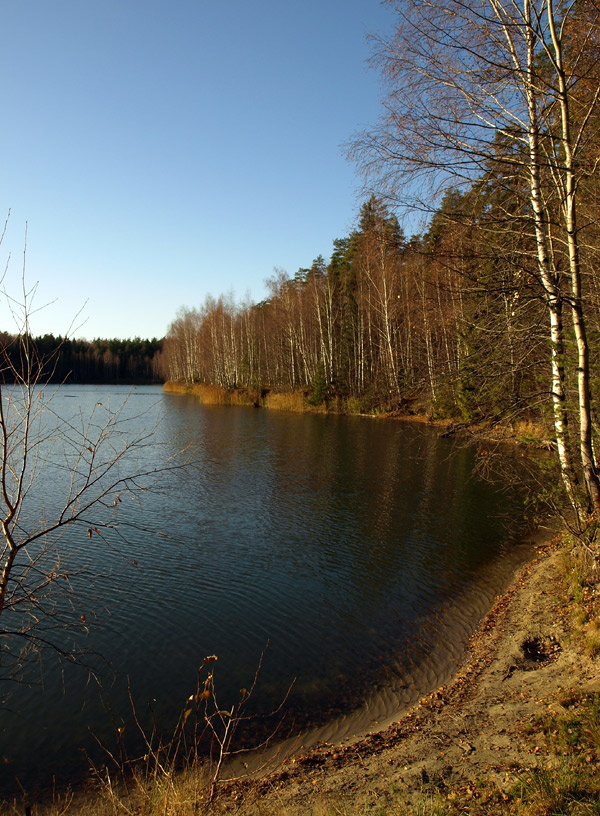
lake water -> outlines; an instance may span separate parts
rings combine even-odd
[[[66,386],[53,397],[53,412],[76,422],[102,404],[116,409],[126,397],[127,433],[157,425],[152,446],[141,449],[132,467],[152,470],[183,449],[187,467],[163,472],[152,489],[139,495],[121,494],[116,513],[119,526],[107,539],[72,531],[61,540],[63,567],[71,570],[69,599],[59,601],[60,620],[74,623],[74,634],[60,634],[61,644],[72,638],[96,673],[58,661],[51,652],[30,670],[30,687],[0,680],[4,703],[0,716],[0,783],[4,793],[14,790],[16,774],[25,785],[48,785],[53,774],[60,781],[85,772],[88,755],[102,759],[94,736],[109,743],[120,726],[136,750],[127,685],[143,720],[150,704],[160,726],[171,728],[196,684],[197,670],[204,656],[216,653],[215,683],[224,706],[249,685],[267,643],[255,698],[256,710],[268,710],[279,703],[294,680],[281,736],[300,731],[303,745],[315,739],[339,740],[392,716],[449,677],[462,655],[469,635],[528,551],[519,498],[473,475],[473,454],[425,425],[363,418],[291,414],[240,407],[201,407],[194,398],[164,393],[158,387]],[[64,477],[42,470],[33,496],[49,518],[65,490]]]

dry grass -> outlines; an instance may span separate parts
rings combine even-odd
[[[304,412],[315,411],[316,408],[309,406],[306,400],[306,395],[304,391],[278,392],[269,391],[264,398],[264,407],[275,410],[295,412]]]
[[[244,388],[226,389],[216,385],[209,385],[198,383],[193,384],[179,383],[169,381],[164,384],[164,391],[171,393],[187,394],[198,398],[201,403],[207,405],[227,405],[252,406],[260,400],[260,394],[254,390]]]
[[[241,388],[227,389],[214,385],[182,383],[169,381],[164,384],[165,392],[193,395],[204,405],[230,405],[262,407],[273,410],[303,413],[366,415],[381,415],[383,410],[372,410],[365,408],[363,402],[355,398],[346,398],[334,396],[316,405],[309,403],[310,392],[305,389],[290,391],[277,391],[267,388],[257,389]]]
[[[192,395],[205,405],[219,405],[258,406],[275,410],[295,412],[324,413],[331,409],[324,403],[317,406],[310,405],[307,401],[307,392],[303,390],[284,392],[278,392],[267,389],[260,390],[243,388],[227,389],[214,385],[177,383],[168,381],[164,386],[164,390],[171,393],[179,393]]]
[[[581,640],[585,652],[591,659],[600,653],[600,584],[596,560],[590,550],[583,546],[575,544],[570,548],[566,550],[562,562],[563,584],[566,597],[565,601],[572,620],[575,636]]]
[[[514,425],[514,435],[520,441],[530,444],[547,446],[548,442],[548,429],[542,423],[529,420],[518,420]]]

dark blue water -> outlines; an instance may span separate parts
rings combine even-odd
[[[73,432],[68,445],[54,444],[32,489],[28,523],[34,525],[36,513],[52,519],[69,488],[68,468],[59,467],[65,456],[72,456],[86,417],[95,410],[94,432],[101,433],[105,409],[122,407],[121,430],[109,451],[147,429],[148,437],[122,464],[122,473],[151,472],[139,482],[144,491],[115,490],[86,514],[91,528],[96,521],[110,526],[88,536],[85,527],[66,531],[59,543],[63,569],[68,571],[55,608],[57,625],[46,634],[65,649],[76,647],[86,668],[63,661],[50,648],[24,672],[32,685],[17,685],[3,677],[0,745],[2,788],[11,791],[16,775],[26,785],[47,785],[54,774],[60,781],[86,772],[88,754],[100,762],[103,756],[92,734],[110,745],[117,727],[124,727],[133,752],[137,749],[126,677],[140,718],[146,722],[149,704],[160,728],[172,728],[187,698],[195,691],[197,669],[205,655],[218,654],[215,675],[221,701],[228,706],[249,683],[267,643],[254,702],[258,711],[274,707],[294,680],[282,735],[341,717],[344,725],[330,735],[388,716],[446,678],[459,659],[470,632],[524,555],[520,498],[474,476],[472,453],[423,425],[345,417],[289,414],[241,407],[201,407],[194,398],[163,393],[160,388],[66,387],[56,394],[52,403],[55,423],[68,418]],[[342,715],[363,711],[354,722]]]

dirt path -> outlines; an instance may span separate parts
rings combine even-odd
[[[313,813],[317,804],[345,801],[357,806],[384,805],[402,790],[405,802],[427,790],[438,791],[451,799],[455,789],[468,798],[481,784],[492,785],[501,794],[513,781],[512,767],[534,768],[544,761],[543,746],[526,734],[526,725],[552,712],[558,692],[574,687],[580,692],[600,691],[600,660],[585,655],[572,635],[569,619],[557,600],[561,553],[553,541],[539,548],[535,559],[520,569],[508,591],[499,598],[472,639],[467,660],[452,682],[434,692],[390,727],[344,747],[324,746],[286,761],[277,772],[257,781],[231,784],[224,789],[215,804],[217,812],[270,813]]]

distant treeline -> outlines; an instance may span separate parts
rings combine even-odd
[[[158,383],[164,381],[161,361],[163,340],[134,338],[125,340],[111,339],[77,340],[48,334],[31,340],[31,352],[43,365],[41,380],[56,383],[67,382],[90,383],[98,382],[125,383]],[[23,344],[14,336],[5,332],[0,334],[0,345],[3,351],[4,364],[3,369],[4,381],[13,381],[15,373],[23,371]]]

